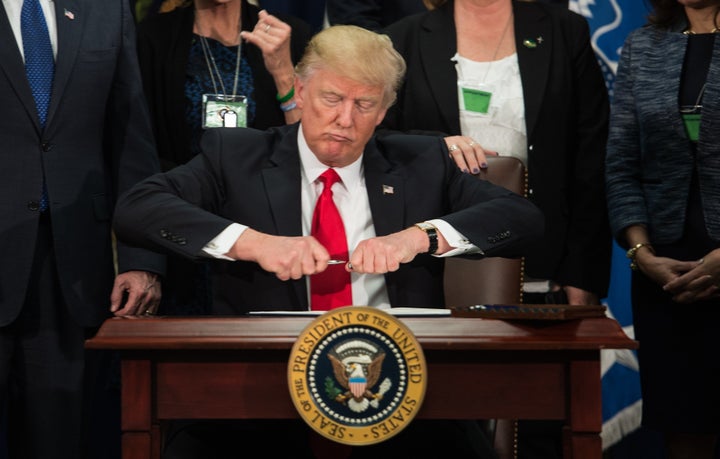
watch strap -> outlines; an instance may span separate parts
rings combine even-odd
[[[428,253],[432,255],[436,253],[438,249],[438,240],[437,229],[432,225],[428,223],[418,223],[414,225],[424,231],[427,235],[429,240],[429,244]]]

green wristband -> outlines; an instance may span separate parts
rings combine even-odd
[[[294,96],[294,85],[289,92],[286,95],[282,96],[280,96],[279,92],[276,96],[276,100],[281,104],[283,104],[287,102],[293,98]]]

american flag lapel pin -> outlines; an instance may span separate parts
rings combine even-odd
[[[382,191],[384,195],[389,195],[394,194],[394,189],[392,186],[386,185],[382,185]]]
[[[73,12],[68,10],[69,9],[64,9],[64,16],[71,20],[74,20],[75,16]]]

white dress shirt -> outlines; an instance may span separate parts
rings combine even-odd
[[[6,13],[18,45],[20,53],[24,61],[24,53],[22,36],[21,31],[21,13],[23,0],[2,0]],[[39,0],[44,14],[55,59],[57,61],[57,32],[55,10],[53,0]]]

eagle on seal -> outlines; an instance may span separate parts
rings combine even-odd
[[[336,356],[331,353],[327,355],[332,363],[334,376],[339,383],[346,391],[338,395],[335,399],[340,402],[344,402],[349,399],[353,399],[356,402],[360,402],[364,399],[374,400],[383,396],[379,394],[374,394],[369,390],[377,384],[380,377],[382,363],[385,357],[385,353],[379,352],[372,359],[367,353],[362,353],[351,355],[341,360]]]

